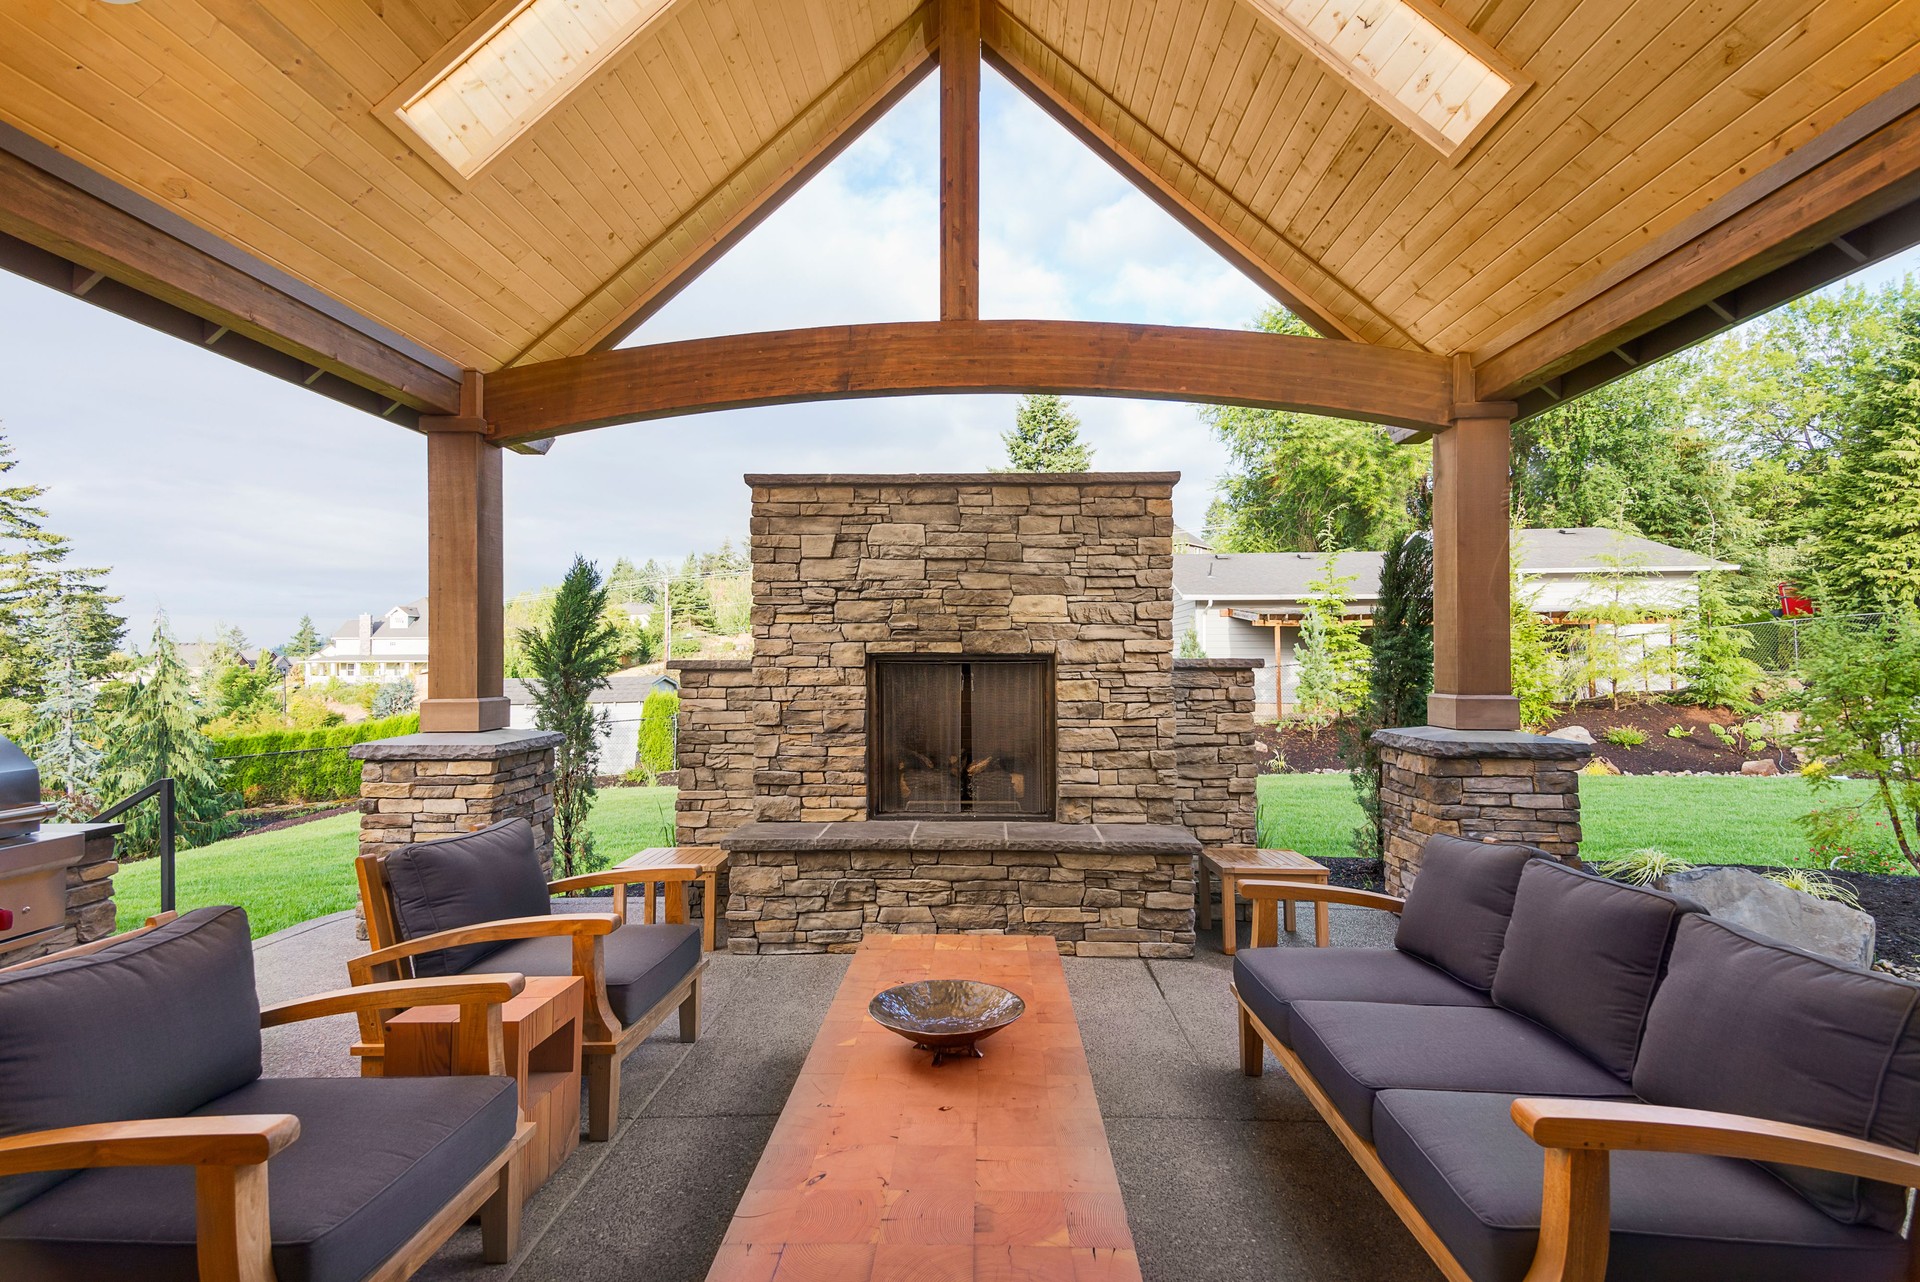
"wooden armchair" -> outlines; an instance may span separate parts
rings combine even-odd
[[[522,914],[404,937],[401,906],[389,871],[389,861],[419,852],[438,855],[460,843],[474,843],[488,869],[534,860],[531,833],[523,820],[511,820],[473,834],[409,847],[399,855],[362,854],[356,866],[371,951],[348,962],[349,977],[356,987],[409,977],[423,956],[467,947],[487,950],[475,967],[542,975],[577,975],[584,979],[583,1073],[588,1086],[587,1139],[601,1142],[611,1137],[618,1115],[622,1062],[676,1008],[682,1042],[695,1041],[699,1022],[699,984],[706,967],[698,929],[684,924],[629,924],[623,919],[626,887],[662,879],[658,870],[624,871],[618,868],[545,882],[534,900],[519,899]],[[355,1048],[367,1075],[379,1075],[384,1056],[386,1011],[374,1005],[361,1011],[361,1041]],[[548,896],[608,887],[614,888],[617,913],[547,913]]]
[[[194,1176],[194,1252],[202,1282],[273,1282],[276,1240],[269,1214],[269,1161],[299,1141],[303,1123],[295,1113],[278,1111],[119,1120],[27,1131],[0,1138],[0,1185],[6,1177],[130,1167],[193,1167]],[[259,1027],[266,1028],[345,1013],[361,1014],[423,1005],[456,1006],[460,1012],[454,1067],[456,1076],[498,1077],[502,1070],[501,1005],[523,989],[519,975],[499,974],[416,980],[334,991],[259,1009]],[[478,1211],[485,1257],[489,1263],[506,1263],[517,1251],[522,1198],[515,1159],[534,1130],[515,1110],[500,1129],[506,1140],[426,1222],[402,1221],[411,1233],[363,1278],[368,1282],[391,1282],[409,1277]],[[0,978],[13,978],[61,962],[107,953],[175,923],[170,912],[133,931],[4,969]],[[67,1277],[58,1259],[9,1231],[0,1242],[0,1274],[30,1282],[46,1268]],[[148,1239],[133,1250],[166,1241],[164,1197],[141,1198]],[[233,909],[207,909],[193,915],[180,926],[197,929],[195,918],[217,931],[222,912],[242,918],[235,948],[246,949],[244,915]],[[334,1183],[309,1165],[301,1171],[303,1188],[281,1191],[297,1202],[308,1187]],[[77,1111],[111,1111],[122,1104],[111,1096],[88,1095],[76,1102]],[[511,1096],[510,1079],[481,1094]],[[61,1232],[59,1250],[74,1250],[73,1232]],[[332,1081],[326,1085],[351,1091],[360,1083]],[[398,1211],[380,1211],[390,1229]],[[490,1099],[491,1114],[510,1106]],[[243,977],[247,990],[253,982],[249,967]],[[299,1079],[261,1079],[267,1085]],[[345,1092],[335,1089],[335,1111]],[[414,1089],[432,1092],[438,1081]]]

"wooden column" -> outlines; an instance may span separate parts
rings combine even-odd
[[[974,320],[979,318],[979,102],[981,78],[980,0],[939,0],[941,192],[940,314],[941,320]]]
[[[502,484],[502,448],[487,441],[480,374],[469,370],[463,378],[460,416],[422,416],[421,427],[428,435],[428,506],[429,536],[428,599],[429,644],[428,697],[421,707],[422,732],[460,732],[506,728],[510,709],[503,692],[504,636]]]
[[[1466,730],[1518,730],[1518,706],[1511,685],[1509,472],[1512,402],[1465,402],[1456,407],[1454,426],[1433,436],[1434,638],[1434,688],[1428,703],[1428,722],[1435,726]]]

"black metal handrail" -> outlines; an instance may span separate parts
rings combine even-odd
[[[172,912],[175,907],[175,822],[174,807],[175,795],[174,780],[170,777],[164,777],[146,786],[131,796],[101,811],[92,818],[91,822],[108,822],[125,813],[135,806],[157,794],[160,798],[160,912]]]

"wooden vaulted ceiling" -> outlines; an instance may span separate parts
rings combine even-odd
[[[380,106],[500,5],[474,0],[23,0],[0,7],[0,120],[453,363],[487,372],[609,347],[929,70],[937,55],[935,6],[910,0],[675,0],[603,67],[464,183],[448,177],[381,117]],[[1327,333],[1376,345],[1498,362],[1767,169],[1920,74],[1920,0],[1445,0],[1438,6],[1532,83],[1482,138],[1447,158],[1285,31],[1256,0],[1003,0],[985,6],[981,30],[988,60]]]

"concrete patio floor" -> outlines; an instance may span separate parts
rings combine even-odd
[[[1257,1081],[1239,1073],[1228,970],[1216,932],[1202,934],[1200,956],[1190,961],[1062,959],[1144,1272],[1147,1279],[1425,1282],[1440,1276],[1298,1091],[1274,1065]],[[626,1061],[620,1127],[608,1144],[584,1144],[527,1205],[521,1254],[511,1265],[487,1266],[480,1261],[477,1229],[462,1230],[420,1275],[422,1279],[513,1282],[696,1282],[703,1278],[848,962],[828,955],[744,957],[713,954],[698,1042],[683,1046],[667,1025]],[[262,1001],[273,1002],[341,985],[346,957],[359,950],[351,914],[339,914],[260,940],[255,960]],[[269,1075],[351,1075],[352,1020],[336,1019],[267,1032]],[[1391,922],[1362,910],[1334,908],[1335,942],[1376,946],[1390,937]],[[1309,947],[1310,932],[1288,942]]]

